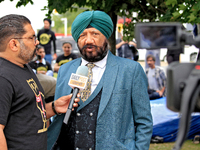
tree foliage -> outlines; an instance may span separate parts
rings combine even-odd
[[[123,26],[123,40],[129,41],[133,39],[134,35],[134,29],[135,23],[140,22],[147,22],[162,21],[167,22],[172,21],[176,21],[184,23],[200,23],[200,1],[192,0],[48,0],[48,6],[45,6],[44,9],[48,9],[48,17],[50,17],[50,14],[54,11],[52,10],[56,9],[60,15],[67,12],[76,12],[77,8],[86,7],[86,6],[94,10],[100,10],[104,11],[110,15],[113,21],[115,29],[116,29],[117,17],[118,16],[124,17],[131,18],[132,22],[128,24],[126,22]],[[115,33],[114,31],[109,40],[111,47],[111,51],[115,54]],[[17,8],[22,5],[26,6],[25,5],[30,2],[32,5],[33,1],[31,0],[19,0],[17,4]],[[133,16],[133,12],[137,13],[137,16]],[[4,0],[0,0],[1,3]]]
[[[137,22],[142,22],[147,19],[150,21],[154,21],[160,17],[160,16],[166,12],[167,8],[165,4],[164,5],[164,0],[140,0],[142,1],[136,0],[48,0],[48,5],[47,7],[49,10],[50,15],[51,13],[55,8],[59,13],[64,13],[67,11],[73,11],[77,8],[72,6],[84,7],[87,6],[91,8],[93,10],[100,10],[104,11],[110,15],[113,21],[114,25],[114,29],[116,29],[117,20],[117,16],[124,16],[132,19],[132,23],[126,24],[124,24],[123,28],[123,32],[124,40],[129,41],[133,39],[134,35],[134,24]],[[109,42],[111,46],[111,50],[114,54],[115,52],[115,33],[114,31],[109,40]],[[131,17],[133,16],[133,12],[136,12],[138,15],[135,17]]]
[[[166,4],[168,8],[167,12],[166,13],[163,17],[160,18],[161,21],[175,21],[185,23],[200,23],[200,1],[194,0],[166,0]]]

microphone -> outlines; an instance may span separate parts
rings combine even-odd
[[[68,108],[67,113],[66,111],[65,117],[63,121],[66,125],[68,123],[69,117],[70,117],[73,106],[74,101],[79,91],[79,90],[83,90],[86,87],[88,78],[87,76],[88,74],[88,67],[86,66],[79,66],[76,72],[76,74],[72,73],[70,79],[68,83],[69,86],[73,88],[72,98],[71,98]]]

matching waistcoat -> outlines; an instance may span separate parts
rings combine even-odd
[[[99,105],[101,97],[102,90],[100,90],[100,91],[93,100],[80,110],[78,112],[76,107],[73,113],[72,111],[69,121],[67,125],[63,123],[61,131],[55,147],[54,150],[94,150],[95,148],[95,135],[96,123],[98,112]]]

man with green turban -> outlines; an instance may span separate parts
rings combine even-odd
[[[72,36],[77,43],[82,57],[74,60],[61,66],[58,73],[57,83],[55,97],[56,99],[64,95],[70,94],[73,90],[68,84],[71,74],[76,72],[77,69],[80,65],[87,66],[89,71],[88,76],[90,83],[81,93],[81,100],[77,109],[75,108],[71,115],[67,124],[63,123],[63,121],[65,114],[55,116],[53,121],[48,129],[48,150],[108,150],[148,150],[152,133],[152,118],[150,110],[150,104],[147,91],[147,79],[142,67],[139,63],[131,60],[115,56],[108,50],[108,39],[111,35],[113,31],[113,24],[111,19],[105,12],[99,11],[85,11],[77,16],[72,25]]]
[[[113,31],[113,23],[111,19],[105,12],[99,11],[86,11],[77,16],[72,25],[72,35],[75,41],[78,42],[78,39],[80,35],[89,25],[97,29],[108,39],[112,33]]]

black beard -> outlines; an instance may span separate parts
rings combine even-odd
[[[84,45],[83,48],[80,48],[78,44],[78,47],[80,52],[82,56],[82,58],[89,62],[96,62],[102,60],[106,55],[108,51],[107,47],[107,43],[106,41],[102,47],[94,45],[88,44]],[[87,56],[86,52],[85,52],[87,48],[95,48],[97,53],[97,56],[91,56],[93,57]]]

